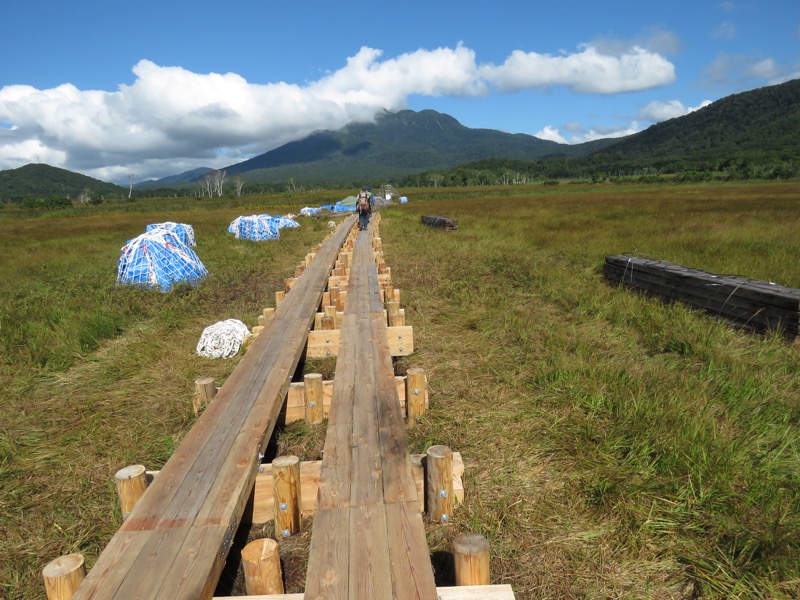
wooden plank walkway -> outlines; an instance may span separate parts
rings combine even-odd
[[[355,221],[355,216],[349,218],[329,237],[278,307],[273,318],[254,342],[215,397],[112,539],[75,594],[75,600],[94,598],[123,600],[144,599],[193,600],[211,598],[253,486],[258,467],[282,406],[290,381],[305,347],[308,333],[339,249]]]
[[[386,319],[379,291],[378,275],[372,247],[371,227],[356,238],[339,345],[329,419],[319,484],[318,511],[315,515],[304,597],[308,600],[405,600],[409,599],[438,600],[423,521],[420,512],[386,333]]]

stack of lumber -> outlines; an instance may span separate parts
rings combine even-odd
[[[648,292],[667,300],[681,301],[718,315],[739,327],[755,331],[774,330],[794,339],[798,334],[800,315],[800,290],[762,281],[731,275],[715,274],[662,261],[621,255],[606,257],[603,269],[604,276],[609,281]]]
[[[448,231],[453,231],[458,229],[458,225],[456,220],[448,217],[434,216],[422,216],[420,221],[424,224],[431,227],[443,228]]]

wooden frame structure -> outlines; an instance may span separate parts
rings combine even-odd
[[[75,600],[94,598],[128,600],[132,598],[155,598],[195,600],[212,596],[255,480],[264,452],[283,404],[290,381],[306,345],[307,336],[320,302],[324,284],[331,271],[340,248],[356,218],[350,216],[324,243],[265,326],[264,334],[257,337],[225,383],[113,537],[75,594]]]

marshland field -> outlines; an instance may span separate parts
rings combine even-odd
[[[430,386],[430,411],[407,431],[411,451],[422,452],[432,444],[446,444],[465,458],[465,499],[449,523],[426,526],[439,581],[447,585],[443,556],[457,533],[476,530],[490,539],[492,583],[511,583],[517,598],[797,598],[800,594],[800,345],[779,335],[746,333],[692,308],[663,301],[605,283],[601,271],[605,255],[634,254],[719,273],[735,274],[800,288],[800,182],[763,183],[579,185],[404,189],[408,204],[383,207],[380,232],[385,256],[415,338],[415,354],[396,361],[396,373],[424,367]],[[266,195],[229,199],[153,199],[46,212],[5,206],[0,213],[0,599],[44,598],[40,569],[58,555],[81,552],[90,568],[121,522],[113,473],[131,463],[159,469],[194,422],[191,400],[195,378],[212,375],[221,385],[238,361],[201,358],[194,351],[202,329],[222,319],[238,318],[251,327],[306,253],[327,234],[327,219],[299,218],[301,228],[283,230],[280,241],[236,241],[226,228],[236,216],[259,213],[284,214],[346,196],[347,191]],[[119,249],[153,222],[191,223],[198,241],[195,250],[211,274],[197,287],[180,286],[169,293],[115,286]],[[318,458],[322,436],[298,424],[277,431],[277,445],[306,459]],[[456,218],[459,230],[450,233],[421,225],[421,214]],[[303,591],[302,567],[287,573],[287,592]],[[333,372],[330,363],[304,366]]]

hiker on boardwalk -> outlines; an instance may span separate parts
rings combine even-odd
[[[366,230],[369,223],[371,208],[370,198],[366,188],[362,188],[356,199],[356,208],[359,215],[359,230]]]

